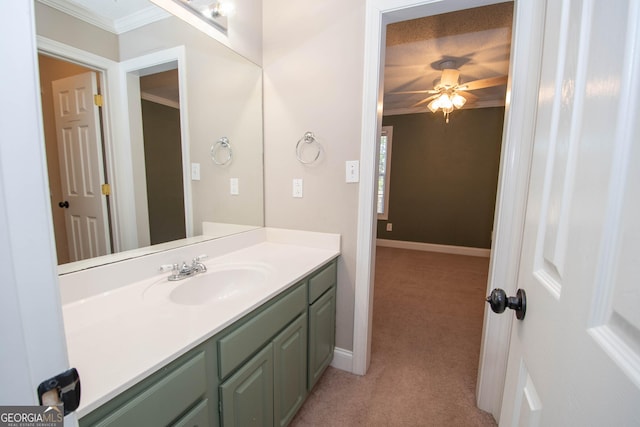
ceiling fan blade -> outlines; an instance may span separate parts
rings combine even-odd
[[[477,80],[466,83],[459,87],[463,90],[474,90],[486,88],[496,86],[503,85],[507,83],[507,76],[499,76],[495,77]]]
[[[456,90],[456,93],[460,94],[462,96],[467,99],[468,102],[472,103],[478,100],[479,99],[478,96],[475,95],[469,92],[464,91],[460,90]]]
[[[428,102],[433,99],[437,97],[438,96],[437,94],[432,96],[431,96],[424,99],[416,103],[411,106],[412,108],[415,107],[419,106]]]
[[[459,75],[459,71],[455,69],[443,69],[441,78],[440,85],[445,86],[456,86],[458,83]]]
[[[432,89],[429,90],[424,90],[410,91],[406,91],[390,92],[387,94],[394,94],[392,95],[401,94],[416,94],[433,93],[437,93],[439,92]]]

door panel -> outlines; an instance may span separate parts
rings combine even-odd
[[[500,425],[640,425],[640,313],[640,234],[640,180],[639,127],[640,65],[637,50],[640,45],[640,4],[630,0],[617,2],[556,0],[547,2],[532,165],[518,286],[527,291],[527,312],[525,320],[514,322]]]
[[[95,72],[88,72],[52,82],[54,98],[54,106],[63,197],[69,205],[65,212],[70,260],[76,261],[110,253],[110,243],[106,209],[106,199],[101,193],[101,185],[104,181],[99,115],[98,107],[94,105],[94,96],[97,92],[97,80]]]

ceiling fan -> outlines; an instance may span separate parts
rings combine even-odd
[[[442,71],[441,77],[435,81],[433,89],[411,91],[391,92],[393,94],[431,94],[411,107],[416,107],[426,103],[430,111],[435,112],[442,110],[447,124],[449,121],[449,115],[454,109],[458,109],[465,105],[468,100],[474,102],[478,100],[477,96],[468,92],[470,91],[507,84],[507,76],[499,76],[477,80],[461,84],[459,81],[460,71],[455,68],[455,62],[451,60],[446,60],[441,62],[440,67]]]

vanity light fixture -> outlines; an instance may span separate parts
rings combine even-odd
[[[180,4],[191,11],[196,13],[200,18],[212,24],[216,27],[226,33],[228,26],[227,17],[233,13],[235,9],[234,3],[230,1],[220,0],[174,0],[175,2]]]

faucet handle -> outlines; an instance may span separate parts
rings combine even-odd
[[[193,262],[199,262],[203,260],[204,259],[208,258],[208,255],[206,254],[202,254],[197,256],[193,259]]]

